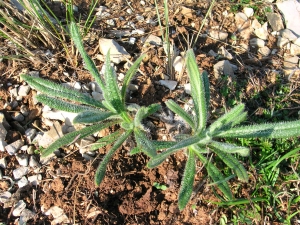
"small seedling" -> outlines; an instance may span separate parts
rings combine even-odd
[[[153,185],[156,189],[163,190],[167,190],[167,186],[156,182],[154,182]]]

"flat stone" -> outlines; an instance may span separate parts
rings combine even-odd
[[[264,40],[267,40],[268,38],[267,21],[261,28],[257,29],[256,28],[254,32],[257,37]]]
[[[269,24],[270,24],[273,31],[278,31],[284,29],[284,27],[280,14],[271,12],[267,12],[266,14]]]
[[[210,30],[209,33],[210,36],[215,39],[220,40],[222,41],[227,39],[228,35],[228,33],[223,31],[214,30]]]
[[[160,37],[150,34],[148,37],[143,40],[142,38],[142,43],[144,44],[143,47],[145,47],[149,45],[161,46],[163,43],[162,44],[162,39]]]
[[[25,224],[28,222],[26,221],[30,221],[29,220],[34,218],[36,214],[30,210],[25,208],[21,213],[20,217],[19,222],[20,225]]]
[[[16,87],[10,90],[10,94],[14,97],[17,97],[18,95],[18,88]]]
[[[210,56],[215,57],[216,57],[219,55],[211,49],[207,54]]]
[[[0,192],[0,202],[3,203],[8,202],[10,199],[12,195],[10,192],[6,191],[7,192]]]
[[[297,37],[291,30],[287,29],[284,29],[280,31],[280,35],[284,38],[288,39],[290,41],[294,41],[298,38]]]
[[[2,123],[0,123],[0,140],[4,140],[3,141],[6,139],[7,131]]]
[[[34,186],[35,186],[39,185],[39,181],[43,180],[42,179],[42,175],[41,174],[37,174],[35,175],[29,176],[28,179],[29,183],[30,183]]]
[[[20,216],[22,211],[26,208],[26,204],[23,200],[19,200],[18,202],[14,207],[13,213],[12,211],[13,216],[17,216],[16,217]]]
[[[214,75],[216,79],[217,79],[221,78],[221,74],[222,76],[223,74],[231,77],[234,77],[234,71],[232,65],[228,60],[223,60],[221,61],[220,61],[214,65]]]
[[[28,181],[26,177],[24,175],[17,183],[20,189],[21,188],[25,186],[28,185]]]
[[[239,12],[235,14],[235,20],[237,28],[239,29],[243,27],[244,23],[247,23],[245,22],[249,19],[248,18],[246,14],[242,12]]]
[[[254,39],[250,39],[250,45],[253,47],[260,47],[260,48],[265,46],[265,44],[264,40],[257,38],[252,38]]]
[[[188,83],[184,85],[184,90],[187,94],[191,95],[191,85],[192,84]]]
[[[21,140],[18,140],[6,146],[5,147],[6,151],[11,155],[14,155],[24,144],[23,140],[19,139]]]
[[[248,18],[253,16],[254,15],[254,11],[253,8],[252,8],[247,7],[243,8],[243,11]]]
[[[271,52],[271,50],[266,46],[263,47],[258,49],[258,51],[261,55],[265,57],[269,55]]]
[[[104,100],[103,94],[98,92],[93,91],[92,93],[92,97],[96,100],[100,101]]]
[[[295,67],[297,65],[299,61],[299,57],[295,56],[293,57],[288,57],[284,58],[284,62],[291,63],[291,64],[295,64]]]
[[[24,176],[27,175],[27,174],[29,171],[28,167],[27,167],[22,166],[18,168],[13,170],[13,175],[16,180],[20,179]]]
[[[47,210],[44,214],[47,215],[51,215],[54,217],[52,218],[57,218],[64,214],[64,210],[61,208],[57,206],[52,206],[51,208]]]
[[[21,85],[18,90],[18,96],[22,96],[23,97],[27,96],[30,90],[31,89],[29,85]]]
[[[0,140],[0,151],[4,152],[5,150],[5,146],[7,146],[7,145],[6,141],[5,141],[1,139]]]
[[[27,167],[29,162],[28,157],[28,155],[26,154],[17,154],[16,156],[17,162],[18,160],[19,165],[26,167]]]
[[[184,63],[184,59],[180,56],[177,56],[174,61],[173,64],[173,66],[176,72],[179,72],[177,73],[181,74],[183,67]]]
[[[288,42],[289,44],[289,40],[286,38],[279,36],[277,40],[277,46],[281,48],[287,44]]]
[[[30,144],[36,135],[37,131],[36,129],[32,128],[28,128],[25,132],[25,134],[29,144]]]
[[[5,157],[3,158],[1,158],[0,161],[0,167],[4,169],[7,167],[7,161]]]
[[[33,154],[31,157],[30,155],[29,166],[35,168],[40,168],[41,166],[38,162],[35,156]]]
[[[105,56],[108,52],[110,49],[110,60],[116,64],[118,64],[121,62],[127,61],[126,60],[126,58],[130,58],[130,54],[126,51],[124,47],[120,46],[117,42],[112,39],[99,38],[99,48],[101,53]]]
[[[253,29],[260,29],[262,27],[258,20],[256,19],[253,20],[251,25]]]
[[[65,111],[56,110],[58,111],[53,111],[43,112],[42,116],[47,119],[55,120],[59,120],[68,124],[68,125],[72,125],[73,118],[74,119],[77,115],[77,113],[63,112]]]
[[[289,0],[285,1],[278,1],[276,4],[278,8],[281,12],[284,18],[285,24],[287,29],[289,29],[295,33],[296,35],[300,36],[300,28],[299,24],[300,18],[300,3],[297,1],[292,0]]]
[[[159,80],[159,84],[164,86],[171,90],[175,90],[176,86],[177,86],[177,82],[176,81],[168,80]]]
[[[300,55],[300,46],[299,46],[295,44],[291,44],[291,46],[290,51],[292,55]]]
[[[233,56],[226,50],[224,46],[221,46],[218,52],[219,54],[220,55],[229,60],[233,59]]]

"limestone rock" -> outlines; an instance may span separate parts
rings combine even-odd
[[[269,12],[267,13],[266,14],[269,24],[271,25],[273,31],[278,31],[284,29],[284,27],[280,14],[276,13]]]

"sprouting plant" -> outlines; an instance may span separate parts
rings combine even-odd
[[[177,104],[172,99],[166,102],[167,107],[175,113],[182,117],[192,130],[191,135],[181,134],[176,137],[177,142],[169,143],[165,151],[152,157],[148,163],[148,167],[153,168],[162,163],[168,156],[182,149],[187,149],[188,158],[185,167],[178,198],[179,209],[183,210],[191,197],[196,169],[196,157],[206,166],[208,174],[223,193],[228,200],[232,200],[233,198],[230,188],[224,176],[211,161],[206,156],[212,152],[217,155],[236,175],[242,182],[248,182],[248,175],[246,170],[242,164],[235,158],[234,153],[244,157],[249,156],[249,148],[221,142],[219,138],[282,138],[296,136],[300,135],[300,120],[288,122],[267,123],[265,124],[245,126],[236,126],[246,119],[247,115],[244,104],[239,104],[207,127],[208,109],[210,96],[209,89],[209,82],[207,72],[200,74],[193,51],[191,49],[186,52],[186,60],[187,70],[191,84],[191,94],[194,104],[194,110],[195,118],[186,112]]]
[[[157,183],[159,182],[154,182],[153,185],[155,188],[162,190],[167,190],[167,186],[163,184]]]
[[[80,130],[69,133],[56,141],[42,152],[42,156],[47,156],[60,147],[71,143],[75,140],[79,140],[93,134],[98,131],[117,124],[120,125],[121,129],[102,138],[92,146],[92,151],[108,144],[114,144],[102,160],[97,169],[95,177],[96,186],[100,184],[105,174],[106,167],[110,159],[127,138],[133,134],[137,143],[136,151],[141,151],[151,157],[156,155],[155,147],[146,136],[146,132],[142,124],[142,120],[151,114],[155,112],[160,108],[160,104],[153,104],[147,107],[140,107],[136,105],[130,107],[126,107],[125,102],[126,89],[136,72],[143,57],[142,55],[138,58],[125,75],[124,81],[121,91],[117,83],[116,75],[113,69],[110,65],[110,53],[106,54],[105,71],[103,77],[98,71],[94,63],[84,50],[80,35],[76,25],[73,21],[70,25],[70,31],[72,39],[81,55],[87,68],[101,89],[104,97],[104,101],[97,101],[91,97],[49,81],[39,78],[33,77],[26,75],[20,75],[29,85],[43,93],[37,96],[37,100],[42,103],[48,105],[53,108],[68,112],[79,113],[74,119],[72,123],[93,124]],[[133,117],[132,111],[135,111],[135,117]],[[73,103],[74,101],[81,104]]]

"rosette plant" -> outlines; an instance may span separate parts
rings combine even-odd
[[[160,108],[160,104],[153,104],[147,107],[140,107],[137,105],[127,107],[125,103],[126,90],[131,80],[135,74],[144,56],[140,56],[126,73],[121,91],[118,86],[116,74],[110,64],[110,53],[106,54],[105,71],[104,76],[99,73],[94,63],[84,49],[78,29],[75,23],[71,21],[70,26],[70,31],[71,37],[82,57],[86,67],[101,89],[104,99],[103,101],[98,101],[87,95],[46,80],[26,75],[21,75],[22,79],[26,81],[29,85],[42,93],[36,96],[38,101],[51,107],[60,110],[79,114],[74,118],[73,123],[79,123],[89,125],[82,129],[69,133],[57,140],[41,153],[44,157],[49,155],[62,146],[70,144],[75,140],[79,140],[84,138],[110,126],[119,125],[120,129],[98,140],[91,148],[92,151],[109,144],[114,144],[103,158],[96,171],[95,178],[96,185],[99,185],[104,177],[107,164],[114,154],[129,136],[134,135],[138,149],[150,157],[156,156],[156,152],[155,148],[146,135],[146,132],[142,124],[142,120]]]
[[[200,74],[193,51],[191,49],[186,52],[186,65],[191,85],[191,94],[194,105],[194,116],[190,115],[172,100],[168,100],[166,104],[168,108],[178,115],[190,126],[192,131],[190,135],[182,134],[176,137],[176,142],[170,143],[166,143],[166,150],[159,154],[153,156],[148,163],[148,167],[153,168],[161,164],[170,155],[182,149],[186,149],[188,158],[185,167],[178,198],[179,209],[183,210],[191,197],[196,169],[196,159],[199,159],[205,166],[209,175],[228,200],[233,198],[230,188],[224,176],[212,162],[208,160],[207,154],[211,152],[219,156],[222,161],[228,166],[241,181],[248,182],[248,175],[246,170],[234,155],[237,154],[244,157],[249,156],[249,148],[226,143],[220,141],[221,138],[286,138],[300,135],[300,120],[288,122],[269,123],[257,125],[241,126],[237,126],[246,119],[247,115],[244,104],[239,104],[214,122],[209,127],[207,125],[209,101],[210,97],[208,75],[206,71]]]

